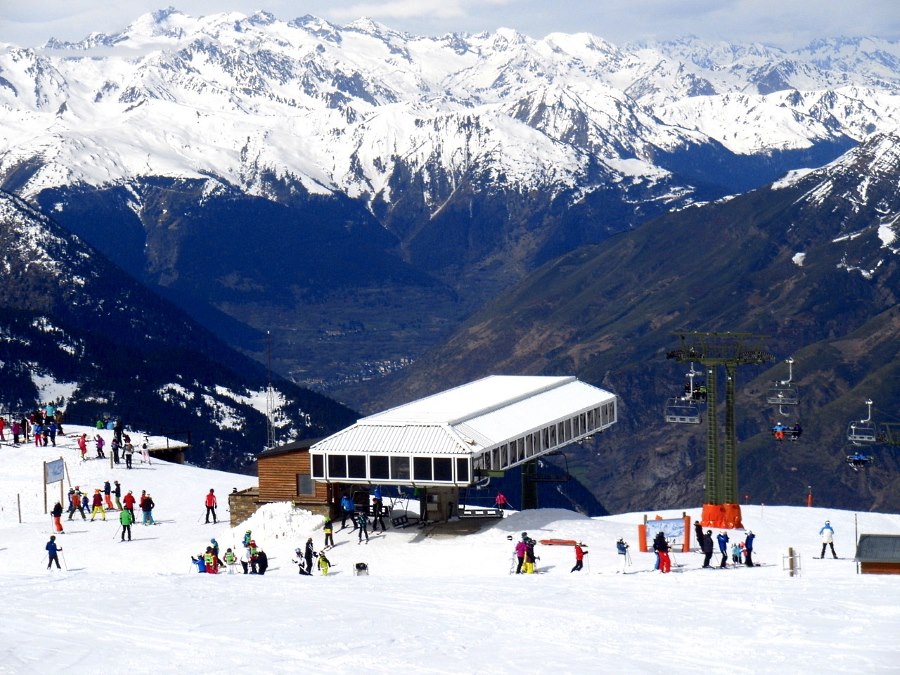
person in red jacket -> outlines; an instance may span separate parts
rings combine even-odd
[[[103,505],[103,497],[100,489],[96,489],[92,499],[91,521],[93,522],[98,513],[101,515],[103,520],[106,521],[106,514]]]
[[[129,490],[123,499],[123,504],[126,510],[130,512],[132,516],[132,520],[134,523],[134,506],[136,502],[133,492]]]
[[[216,511],[217,503],[216,497],[214,494],[214,489],[210,489],[205,499],[206,515],[205,523],[209,525],[210,515],[212,515],[213,523],[217,523]]]
[[[587,553],[583,548],[584,544],[580,542],[576,544],[574,549],[575,553],[576,561],[575,565],[570,572],[579,571],[583,568],[583,561],[584,557]]]

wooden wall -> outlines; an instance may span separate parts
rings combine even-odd
[[[298,495],[297,490],[297,474],[311,475],[310,454],[305,451],[290,452],[268,457],[259,457],[258,462],[259,498],[261,502],[282,501],[290,501],[300,505],[325,505],[328,501],[328,491],[326,483],[313,482],[315,495]]]
[[[860,572],[864,574],[900,574],[900,563],[886,563],[860,562]]]

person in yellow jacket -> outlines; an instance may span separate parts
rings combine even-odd
[[[331,564],[325,555],[324,551],[319,553],[318,560],[318,566],[323,576],[327,576],[330,568]]]

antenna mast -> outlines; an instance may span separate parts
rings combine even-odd
[[[266,448],[271,448],[275,447],[275,433],[273,417],[275,408],[274,393],[271,378],[271,334],[267,330],[267,370],[268,376],[266,400],[266,423],[267,431]]]

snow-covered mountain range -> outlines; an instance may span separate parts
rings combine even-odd
[[[169,9],[145,15],[115,35],[93,34],[76,44],[51,41],[39,51],[7,45],[0,52],[0,176],[26,198],[47,188],[74,184],[109,185],[148,175],[210,179],[210,191],[227,184],[257,195],[274,196],[273,181],[315,194],[339,193],[390,206],[399,174],[419,175],[429,211],[436,214],[459,181],[473,173],[521,192],[543,190],[576,201],[602,183],[642,183],[659,199],[680,200],[694,190],[670,157],[703,149],[714,156],[769,154],[830,144],[844,148],[870,133],[900,124],[900,43],[876,39],[820,41],[793,53],[759,45],[708,44],[695,40],[619,47],[589,34],[552,34],[538,41],[504,28],[492,33],[424,38],[401,33],[364,19],[342,27],[308,15],[286,22],[262,11],[249,17],[231,12],[197,18]]]

